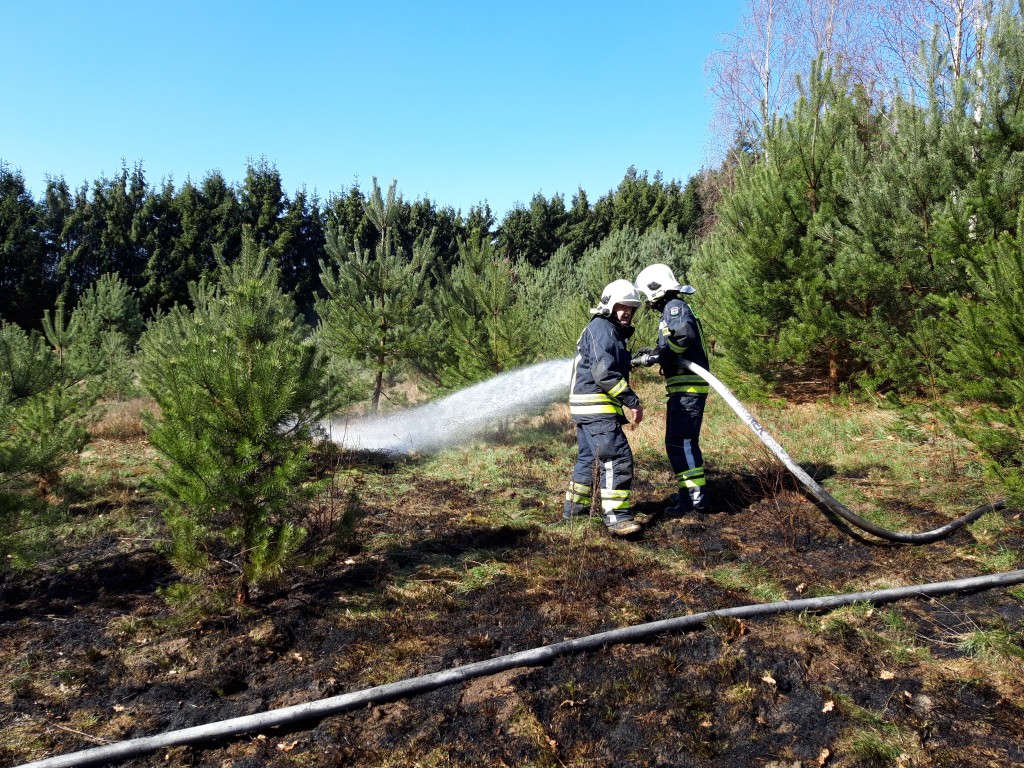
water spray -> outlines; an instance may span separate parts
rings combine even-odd
[[[572,358],[546,361],[504,373],[438,400],[393,415],[352,420],[335,419],[324,425],[332,441],[348,449],[401,454],[437,451],[473,438],[492,426],[514,417],[525,415],[567,396],[571,371]]]

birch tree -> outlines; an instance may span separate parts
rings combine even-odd
[[[946,106],[953,104],[955,82],[970,77],[980,89],[981,67],[992,26],[1005,0],[749,0],[737,29],[721,37],[721,47],[708,58],[705,69],[710,82],[709,91],[715,100],[714,119],[718,129],[712,133],[727,145],[714,148],[720,152],[739,138],[760,149],[770,120],[789,111],[797,96],[795,76],[807,69],[808,63],[821,55],[825,65],[840,73],[880,105],[890,106],[897,96],[925,105],[934,91],[947,95]]]

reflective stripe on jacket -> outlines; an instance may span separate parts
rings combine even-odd
[[[636,408],[641,401],[629,386],[628,378],[631,368],[630,355],[626,347],[626,341],[633,332],[633,328],[606,317],[596,316],[588,324],[578,339],[570,384],[570,414],[575,422],[581,423],[602,419],[612,418],[621,423],[627,423],[622,407]]]

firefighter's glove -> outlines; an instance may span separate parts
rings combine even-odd
[[[658,363],[659,357],[657,350],[650,348],[641,348],[635,353],[631,359],[631,368],[647,367]]]

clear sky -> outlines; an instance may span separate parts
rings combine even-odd
[[[247,162],[264,158],[278,169],[289,195],[302,188],[324,200],[356,183],[366,192],[375,176],[384,189],[395,178],[405,200],[428,199],[463,211],[486,200],[499,220],[518,203],[527,205],[534,194],[564,194],[567,205],[581,186],[592,203],[618,185],[629,166],[683,182],[706,165],[711,104],[703,71],[706,57],[738,23],[743,0],[511,0],[293,0],[120,0],[0,0],[0,24],[4,63],[0,73],[0,161],[21,172],[30,191],[39,200],[48,176],[63,176],[73,188],[141,162],[149,183],[198,181],[216,169],[232,184],[243,181]]]

